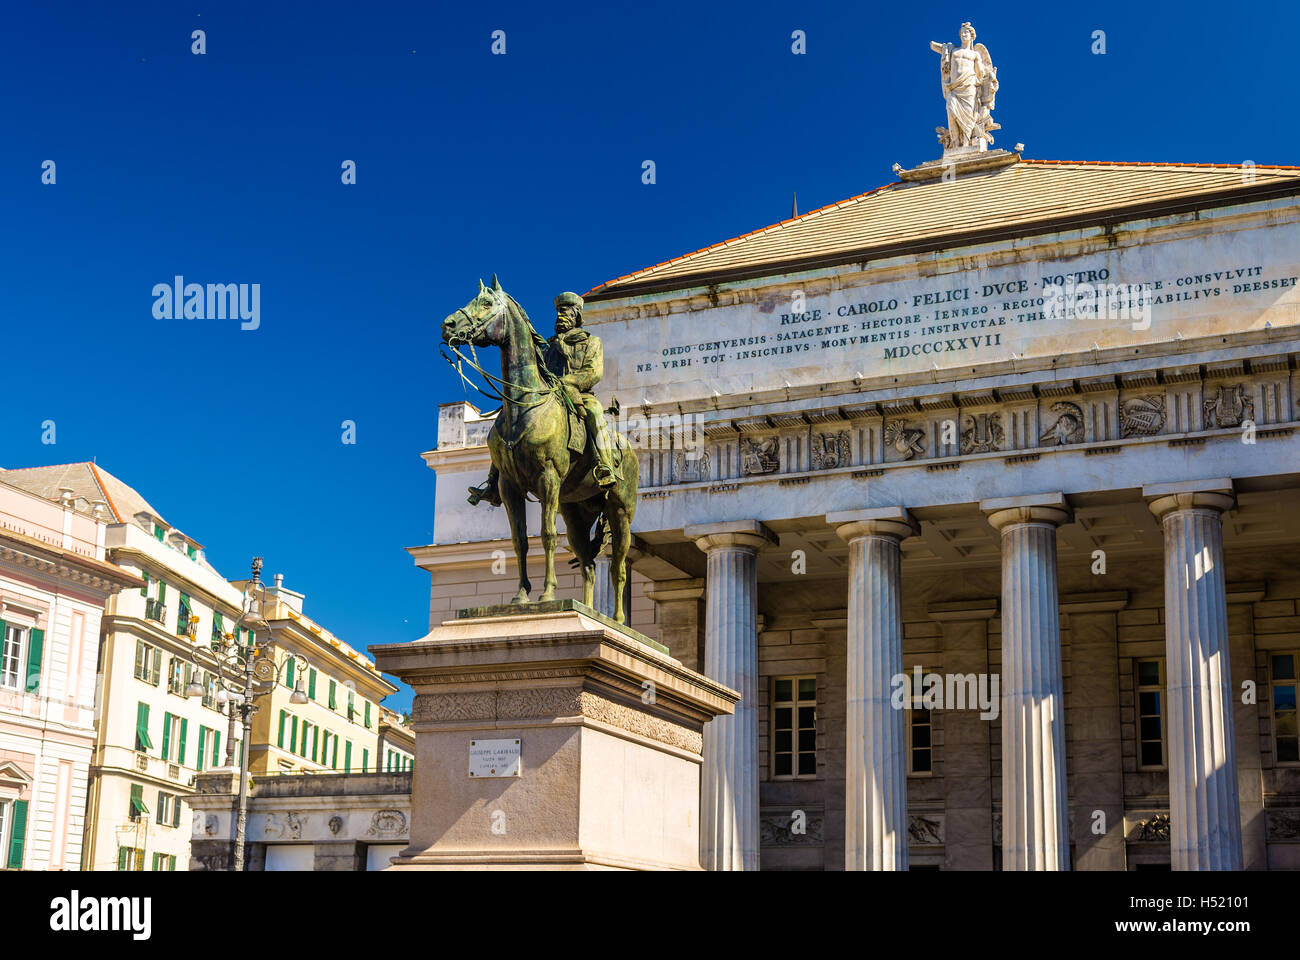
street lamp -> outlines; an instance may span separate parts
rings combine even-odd
[[[227,706],[229,721],[226,757],[228,767],[233,766],[236,718],[242,721],[243,747],[241,758],[234,841],[233,870],[240,873],[244,870],[252,719],[256,710],[255,699],[271,692],[280,678],[282,668],[297,659],[307,664],[305,657],[287,657],[278,663],[272,658],[258,655],[257,630],[270,630],[264,615],[267,589],[261,580],[262,558],[255,557],[252,562],[252,576],[245,589],[241,614],[213,651],[218,661],[216,702]],[[243,690],[228,690],[223,667],[230,667],[232,672],[243,671]],[[310,701],[303,688],[302,671],[298,676],[289,702],[300,705]],[[186,688],[187,697],[203,697],[207,691],[195,678]],[[250,645],[240,647],[237,637],[241,624],[250,631]]]

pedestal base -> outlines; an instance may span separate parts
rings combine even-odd
[[[416,740],[410,843],[389,869],[579,869],[699,869],[699,788],[703,724],[718,714],[732,713],[738,694],[696,673],[580,604],[566,602],[559,610],[465,617],[444,623],[418,642],[372,647],[379,668],[408,682],[417,693],[412,714]],[[471,764],[471,744],[477,750],[500,748],[504,759],[500,769]],[[511,751],[517,749],[517,776]]]

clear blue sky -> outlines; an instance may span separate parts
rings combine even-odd
[[[426,630],[428,579],[402,548],[431,541],[434,477],[417,455],[436,443],[436,404],[464,394],[437,351],[438,323],[493,273],[548,331],[554,293],[577,290],[789,216],[792,190],[804,211],[890,182],[893,162],[910,166],[938,155],[933,129],[944,122],[931,40],[955,41],[961,20],[971,19],[999,69],[999,146],[1024,141],[1030,158],[1300,163],[1293,91],[1299,18],[1295,3],[1208,4],[818,3],[652,4],[10,3],[0,21],[0,301],[4,322],[0,465],[12,467],[95,458],[201,543],[224,576],[241,577],[254,553],[305,595],[307,613],[356,646],[415,639]],[[192,281],[261,284],[261,329],[244,333],[233,320],[154,320],[152,287],[179,274]],[[490,54],[492,30],[506,30],[507,55]],[[790,53],[792,30],[807,31],[807,55]],[[357,422],[357,445],[340,443],[342,420]],[[357,162],[357,185],[340,183],[342,161]],[[193,29],[206,30],[206,55],[190,53]],[[57,184],[41,185],[42,161],[57,163]],[[57,445],[40,443],[44,420],[57,422]],[[657,184],[641,184],[643,160],[657,162]],[[1090,53],[1095,29],[1106,31],[1106,55]]]

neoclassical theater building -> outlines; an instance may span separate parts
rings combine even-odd
[[[585,296],[584,326],[604,341],[603,401],[616,395],[642,464],[631,589],[631,626],[667,645],[676,658],[743,694],[736,713],[707,725],[701,776],[719,801],[701,808],[702,866],[715,869],[1283,869],[1300,867],[1300,751],[1296,707],[1300,627],[1300,168],[1028,160],[1015,151],[981,150],[906,171],[881,188],[601,284]],[[436,449],[422,455],[437,473],[435,542],[409,551],[432,576],[431,624],[514,595],[516,569],[502,509],[465,504],[466,488],[487,474],[487,417],[460,401],[441,406]],[[564,596],[582,595],[573,575],[560,579]]]

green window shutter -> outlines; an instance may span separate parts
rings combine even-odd
[[[191,612],[191,598],[186,594],[182,592],[180,596],[178,615],[177,627],[176,631],[177,635],[185,635],[188,633],[189,619]]]
[[[369,772],[367,771],[368,765],[368,750],[363,749],[362,754],[362,759],[361,772],[364,773]]]
[[[280,749],[284,747],[285,735],[285,731],[287,720],[287,712],[281,709],[279,720],[279,729],[277,745]]]
[[[331,769],[337,769],[338,753],[338,735],[334,734],[332,737],[331,762]]]
[[[332,678],[329,682],[328,701],[328,705],[330,709],[337,709],[336,690],[336,682]]]
[[[176,868],[177,859],[176,855],[170,855],[168,859],[168,870],[174,872]],[[179,826],[179,821],[176,825]]]
[[[181,822],[181,797],[177,796],[174,801],[173,810],[173,827],[179,827]]]
[[[312,741],[310,758],[313,763],[318,762],[318,749],[320,737],[320,730],[318,726],[314,733]]]
[[[296,715],[290,716],[290,740],[289,753],[297,753],[298,719]]]
[[[157,599],[160,605],[165,604],[166,590],[166,585],[164,581],[160,580],[158,582],[158,595]]]
[[[13,823],[10,833],[10,841],[7,860],[7,866],[12,869],[22,869],[25,843],[25,834],[28,811],[28,800],[18,800],[13,803],[12,809]]]
[[[147,571],[142,570],[141,575],[144,582],[140,590],[141,596],[146,597],[148,596],[148,586],[151,580],[150,575]]]
[[[345,744],[345,753],[344,768],[345,772],[350,773],[351,771],[352,742],[348,740]]]
[[[162,655],[161,650],[155,648],[151,648],[152,655],[151,683],[156,686],[160,683],[160,671]]]
[[[207,727],[200,725],[199,730],[196,764],[196,769],[200,771],[204,770]]]
[[[291,657],[287,660],[285,685],[289,688],[293,688],[294,682],[295,659]]]
[[[314,701],[316,697],[316,691],[317,671],[313,668],[309,671],[308,688],[308,697]]]
[[[221,735],[220,731],[214,730],[212,733],[212,766],[217,767],[221,766],[220,753],[220,749]]]
[[[128,856],[130,852],[129,848],[122,846],[119,847],[118,862],[117,870],[124,871],[128,870]]]
[[[186,745],[186,740],[188,721],[186,718],[182,718],[181,722],[177,762],[181,765],[185,765]]]
[[[156,539],[160,542],[164,541],[165,532],[161,526],[157,524],[154,524],[154,534]]]
[[[129,816],[130,820],[135,820],[141,815],[149,812],[143,801],[143,786],[139,784],[133,784],[130,789]]]
[[[164,760],[171,759],[169,754],[171,742],[171,727],[172,715],[165,711],[162,738],[161,755]]]
[[[154,747],[148,733],[149,711],[149,704],[138,702],[137,717],[136,746],[137,751],[146,752]]]
[[[30,630],[27,671],[26,691],[30,693],[39,693],[42,662],[44,631],[39,628]]]
[[[369,728],[371,724],[371,704],[369,701],[365,701],[364,706],[365,727]]]

